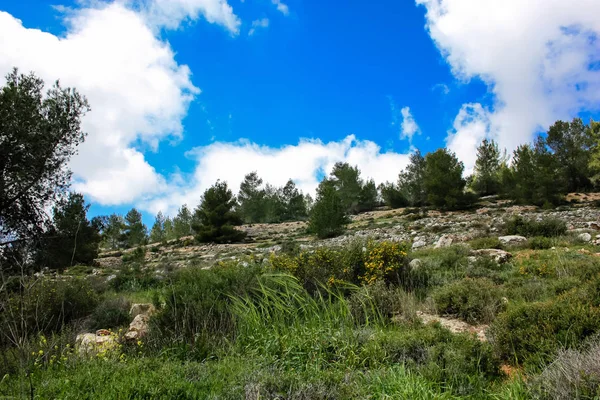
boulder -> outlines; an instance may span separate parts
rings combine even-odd
[[[420,269],[423,265],[423,264],[422,260],[418,259],[414,259],[410,261],[409,266],[411,270],[416,270]]]
[[[418,238],[413,242],[412,247],[412,249],[418,249],[426,246],[428,244],[422,239]]]
[[[581,241],[585,242],[589,242],[592,240],[592,236],[589,233],[585,232],[586,233],[581,233],[576,237]]]
[[[440,248],[447,247],[452,245],[453,241],[452,237],[451,237],[447,235],[442,235],[435,244],[434,247],[435,249]]]
[[[525,237],[516,235],[510,235],[506,236],[501,236],[497,239],[503,244],[508,245],[518,244],[526,242],[528,240]]]
[[[131,317],[136,317],[136,316],[141,314],[145,314],[149,316],[156,312],[156,309],[153,304],[147,303],[134,303],[131,307],[131,308],[129,313]]]
[[[125,339],[129,341],[133,341],[138,340],[142,338],[146,335],[148,331],[149,319],[150,318],[148,314],[138,314],[131,323],[129,327],[128,332],[124,335]]]
[[[481,249],[479,250],[472,250],[471,254],[476,257],[488,257],[494,259],[498,264],[502,264],[508,262],[512,258],[512,254],[506,251],[498,249]]]
[[[86,333],[77,335],[75,348],[77,353],[82,356],[88,356],[97,354],[101,352],[113,351],[117,351],[119,347],[117,335],[105,330],[100,330],[96,333]]]

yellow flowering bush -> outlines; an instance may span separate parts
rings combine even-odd
[[[378,243],[374,242],[370,242],[367,247],[364,265],[365,273],[358,278],[364,283],[370,285],[378,281],[394,281],[399,284],[402,279],[401,275],[405,274],[408,265],[407,248],[406,244],[395,242],[384,241]]]

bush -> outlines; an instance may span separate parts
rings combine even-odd
[[[219,263],[209,270],[193,267],[178,271],[173,277],[171,284],[162,290],[163,306],[151,321],[150,342],[159,348],[166,343],[180,346],[181,356],[202,359],[214,353],[216,348],[215,344],[232,337],[235,330],[235,321],[230,308],[232,298],[242,296],[252,291],[257,285],[257,277],[261,272],[261,267],[257,265],[244,266],[240,265]]]
[[[565,222],[561,220],[553,218],[549,218],[538,221],[531,219],[526,219],[520,216],[515,216],[507,221],[504,228],[507,235],[520,235],[528,237],[538,236],[547,237],[557,237],[565,234],[567,230],[567,227]]]
[[[432,294],[433,299],[439,312],[451,315],[456,315],[467,322],[472,323],[478,323],[482,322],[487,323],[493,320],[498,312],[502,310],[503,306],[502,299],[502,290],[491,281],[485,278],[466,278],[460,281],[455,282],[437,289]]]
[[[555,360],[529,383],[536,398],[552,400],[591,399],[600,398],[600,344],[597,337],[580,350],[560,350]]]
[[[346,213],[347,212],[342,199],[333,185],[330,181],[324,180],[319,186],[317,190],[317,197],[314,205],[311,211],[309,222],[309,231],[315,234],[320,238],[328,238],[340,235],[345,229],[350,220]]]
[[[116,297],[103,300],[96,308],[90,317],[87,323],[89,330],[94,331],[98,329],[108,329],[117,328],[126,325],[130,322],[131,318],[129,314],[131,304],[129,300],[123,297]]]
[[[553,245],[553,241],[549,238],[541,236],[542,237],[534,237],[528,240],[528,246],[530,249],[537,250],[542,250],[549,249],[554,246]]]
[[[469,243],[472,249],[476,250],[483,249],[501,249],[502,247],[501,243],[497,237],[481,237],[483,238],[478,238],[471,241]]]
[[[132,265],[123,266],[114,279],[110,281],[110,284],[115,291],[137,291],[150,289],[159,287],[161,283],[159,279],[148,268],[142,267],[137,263],[133,263]]]
[[[557,300],[552,300],[541,302],[520,304],[509,308],[507,312],[498,316],[491,327],[491,332],[495,346],[501,357],[507,361],[537,367],[551,360],[555,355],[558,349],[575,347],[600,329],[600,312],[598,308],[587,305],[573,303],[564,298]]]
[[[373,284],[368,286],[363,286],[349,296],[348,300],[353,317],[358,323],[362,324],[382,318],[388,321],[394,317],[400,317],[404,320],[412,321],[416,320],[416,310],[417,306],[415,297],[407,293],[401,289],[390,286],[381,281],[378,281]],[[364,304],[371,304],[373,308],[365,308]]]
[[[98,296],[92,289],[89,283],[83,279],[74,278],[66,280],[45,279],[37,280],[28,279],[24,281],[17,292],[13,292],[11,296],[0,302],[0,326],[4,327],[0,337],[2,341],[7,340],[9,335],[16,335],[25,337],[32,334],[57,332],[70,323],[90,315],[98,303]]]

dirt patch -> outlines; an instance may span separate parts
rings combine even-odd
[[[484,342],[488,342],[485,333],[488,328],[488,325],[471,325],[461,320],[429,314],[418,311],[417,316],[426,324],[439,322],[441,326],[447,329],[453,333],[466,333],[475,334],[478,340]]]

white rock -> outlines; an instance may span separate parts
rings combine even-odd
[[[422,260],[418,259],[414,259],[410,261],[409,266],[411,270],[417,270],[421,268],[423,264]]]
[[[435,244],[434,247],[435,248],[441,248],[450,246],[453,242],[453,240],[450,236],[446,235],[442,235]]]
[[[427,244],[424,240],[420,239],[414,241],[412,245],[412,249],[418,249],[426,246]]]
[[[153,314],[156,310],[156,309],[153,304],[147,303],[134,303],[131,307],[129,313],[131,317],[136,317],[137,315],[144,314],[149,316]]]
[[[582,241],[587,242],[591,241],[592,237],[589,233],[582,233],[578,235],[577,238]]]
[[[478,250],[475,250],[470,253],[475,256],[480,256],[489,257],[495,260],[497,263],[502,264],[508,262],[512,258],[512,254],[503,250],[497,249],[482,249]]]
[[[517,244],[522,243],[527,241],[527,238],[523,237],[524,236],[513,235],[509,235],[507,236],[501,236],[497,239],[503,244]]]

